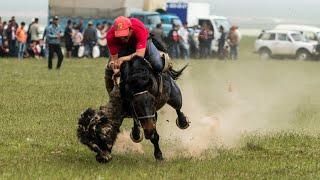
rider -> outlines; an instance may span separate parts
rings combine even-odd
[[[110,55],[110,60],[105,69],[105,83],[107,91],[109,95],[109,102],[107,106],[107,111],[106,115],[109,120],[107,135],[111,139],[108,145],[110,152],[116,137],[113,135],[117,134],[122,123],[123,118],[121,114],[122,110],[120,94],[118,86],[114,86],[114,81],[113,76],[119,72],[120,67],[123,62],[129,61],[135,56],[139,56],[145,58],[151,65],[153,69],[156,73],[160,73],[164,71],[169,67],[166,62],[168,59],[166,55],[162,56],[154,44],[151,38],[149,38],[149,32],[141,21],[135,18],[129,18],[121,16],[116,18],[113,25],[107,34],[107,44],[109,49]]]

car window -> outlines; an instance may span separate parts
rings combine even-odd
[[[304,32],[304,35],[306,39],[314,41],[317,41],[317,35],[315,33],[311,32]]]
[[[145,20],[145,16],[141,15],[132,15],[133,18],[137,18],[138,19],[144,23],[146,23]]]
[[[279,33],[278,36],[278,40],[281,41],[289,41],[289,39],[287,35],[288,34]]]
[[[159,15],[151,15],[146,18],[148,19],[147,23],[150,24],[156,25],[161,23],[161,20]]]
[[[162,24],[171,24],[169,19],[163,18],[161,20]]]
[[[172,24],[179,25],[181,26],[182,24],[181,20],[176,18],[172,19]]]
[[[318,41],[320,41],[320,32],[318,32],[317,35]]]
[[[204,19],[199,19],[199,24],[202,28],[205,24],[208,25],[210,29],[213,29],[213,27],[210,20]]]
[[[215,19],[214,22],[217,28],[220,28],[218,27],[223,26],[226,31],[228,32],[231,27],[231,25],[229,21],[225,19]]]
[[[275,36],[276,38],[275,33],[264,33],[263,35],[262,33],[261,40],[275,40]]]
[[[307,39],[301,34],[294,33],[296,34],[291,34],[291,38],[292,37],[294,41],[307,41]]]

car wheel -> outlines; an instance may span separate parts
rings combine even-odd
[[[265,60],[267,60],[271,58],[271,54],[270,50],[266,49],[262,49],[261,51],[260,49],[259,56],[260,54],[260,59]]]
[[[306,60],[310,58],[310,53],[306,50],[301,50],[297,52],[297,54],[296,59],[299,60]]]

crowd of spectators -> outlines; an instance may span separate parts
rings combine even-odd
[[[238,48],[241,38],[241,36],[236,26],[232,26],[231,28],[226,30],[223,26],[219,26],[219,37],[215,37],[214,29],[205,23],[201,26],[190,27],[186,24],[181,25],[177,25],[173,24],[170,32],[166,36],[160,23],[151,31],[151,33],[155,39],[168,49],[170,56],[174,59],[183,59],[187,60],[191,57],[197,59],[204,59],[211,58],[215,56],[221,59],[230,59],[234,60],[238,59]],[[217,52],[213,53],[213,40],[216,40],[217,44]]]
[[[33,19],[32,23],[26,26],[25,22],[21,22],[21,24],[17,24],[14,16],[8,21],[2,21],[0,16],[0,57],[17,57],[21,59],[28,57],[33,57],[38,59],[49,56],[48,48],[48,27],[53,23],[50,20],[49,26],[43,30],[40,25],[38,18]],[[67,21],[66,28],[62,30],[62,35],[63,35],[61,43],[64,44],[65,50],[65,54],[67,58],[76,57],[93,57],[93,49],[98,47],[98,57],[107,57],[108,53],[106,36],[107,32],[111,26],[111,24],[106,22],[99,23],[94,26],[93,22],[88,23],[86,28],[82,19],[77,23],[76,23],[69,20]]]
[[[0,57],[17,57],[20,59],[31,56],[38,58],[45,55],[45,45],[43,40],[40,36],[41,32],[40,33],[39,19],[35,18],[31,24],[27,27],[25,22],[17,23],[14,16],[8,21],[2,21],[2,19],[0,16]]]
[[[183,59],[187,60],[191,58],[196,58],[203,59],[212,58],[214,55],[221,59],[232,59],[236,60],[238,57],[238,48],[241,37],[236,26],[226,29],[223,26],[219,27],[219,37],[215,37],[215,33],[212,27],[205,23],[200,26],[189,27],[187,24],[179,25],[173,24],[170,32],[166,35],[160,23],[153,29],[150,32],[154,38],[166,48],[173,59]],[[0,18],[0,57],[17,57],[20,59],[27,57],[33,57],[38,58],[49,57],[47,39],[47,27],[42,33],[39,23],[39,19],[36,17],[28,27],[24,22],[18,24],[13,16],[8,22],[4,21]],[[67,58],[75,57],[79,58],[84,57],[108,57],[108,52],[106,35],[112,24],[105,22],[94,24],[90,20],[85,27],[83,20],[81,20],[77,23],[68,20],[64,30],[62,30],[63,34],[63,42],[65,49],[65,54]],[[212,44],[213,39],[217,41],[218,51],[212,55]]]

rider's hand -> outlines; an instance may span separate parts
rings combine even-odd
[[[111,70],[115,69],[115,62],[113,61],[109,61],[108,65],[107,65],[109,69],[113,69]]]
[[[115,69],[120,69],[121,65],[122,65],[123,61],[120,57],[119,59],[115,61],[114,68]]]

